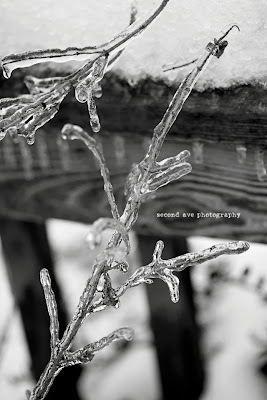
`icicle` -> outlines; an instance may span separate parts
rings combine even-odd
[[[94,95],[96,92],[98,96],[100,94],[99,89],[95,90],[97,84],[97,88],[99,88],[98,82],[103,78],[106,68],[108,64],[108,55],[104,56],[95,61],[90,72],[88,76],[83,79],[75,88],[75,96],[77,100],[81,103],[87,102],[89,115],[90,123],[92,129],[95,133],[99,132],[101,127],[100,124],[96,106],[94,99]]]
[[[83,103],[87,102],[88,96],[88,91],[90,88],[88,89],[88,87],[84,85],[79,85],[75,90],[75,97],[78,102]]]
[[[98,116],[96,107],[95,102],[93,98],[92,91],[91,91],[89,92],[88,93],[88,97],[87,101],[89,116],[90,120],[90,124],[92,129],[95,133],[99,132],[101,128],[99,118]]]
[[[235,146],[237,147],[236,148],[237,160],[239,164],[243,164],[245,162],[247,154],[247,149],[245,145],[243,144],[239,144]]]
[[[194,141],[192,147],[193,159],[196,164],[203,164],[204,157],[203,152],[204,145],[203,143],[198,141]]]
[[[113,138],[113,144],[116,162],[117,166],[120,167],[124,165],[125,161],[125,140],[122,136],[118,135],[115,135]]]
[[[65,171],[69,171],[71,168],[71,162],[70,158],[69,145],[68,141],[64,140],[63,139],[61,135],[59,134],[57,137],[57,143],[59,154],[59,155],[61,162],[62,169]]]
[[[94,62],[90,72],[89,72],[88,76],[84,77],[78,84],[75,89],[75,96],[77,100],[78,101],[82,103],[86,102],[90,93],[91,97],[92,96],[94,92],[95,88],[98,83],[98,82],[102,80],[107,66],[108,60],[108,56],[106,55],[105,57],[101,57]]]
[[[37,148],[39,165],[42,170],[45,171],[50,167],[50,162],[49,157],[47,144],[45,136],[46,136],[44,131],[43,130],[39,130],[41,131],[38,134],[36,144]]]
[[[157,272],[155,276],[159,278],[168,285],[169,290],[172,302],[176,304],[179,300],[179,279],[177,276],[173,275],[172,271],[171,271],[167,268],[166,267],[163,271],[159,272]]]
[[[35,142],[35,131],[34,134],[30,135],[26,137],[26,141],[28,145],[33,145]]]
[[[265,178],[267,173],[264,162],[264,151],[263,149],[257,148],[255,151],[255,165],[256,169],[257,177],[259,181],[264,181]]]
[[[25,139],[23,138],[20,139],[19,144],[22,160],[22,164],[24,172],[25,179],[27,180],[31,180],[33,177],[33,160],[30,148],[27,144]]]
[[[108,58],[109,60],[108,54],[104,54],[106,55],[102,56],[95,61],[89,74],[77,85],[76,89],[78,90],[80,85],[84,85],[88,88],[94,86],[94,85],[102,80],[104,76],[108,63]]]

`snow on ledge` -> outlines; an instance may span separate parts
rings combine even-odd
[[[200,90],[217,87],[227,88],[233,85],[252,83],[265,84],[266,77],[267,45],[267,4],[266,0],[197,0],[171,0],[162,14],[140,38],[131,43],[117,64],[114,70],[133,84],[142,78],[165,79],[169,84],[181,79],[188,70],[177,72],[162,73],[162,65],[177,61],[192,59],[201,54],[207,43],[215,37],[219,37],[221,30],[231,23],[238,23],[242,32],[229,36],[229,45],[224,54],[219,60],[215,59],[204,73],[196,87]],[[37,2],[30,0],[1,0],[0,4],[1,58],[8,54],[38,49],[93,45],[103,43],[128,25],[131,0],[102,0],[97,2],[93,0],[44,0]],[[154,0],[138,0],[138,12],[143,13],[153,5]]]

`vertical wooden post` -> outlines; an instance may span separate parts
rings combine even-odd
[[[53,289],[57,298],[59,318],[61,329],[65,328],[67,322],[66,315],[60,294],[60,291],[55,279],[54,273],[53,262],[47,237],[45,225],[41,223],[19,221],[0,217],[0,233],[4,255],[14,296],[21,313],[24,328],[32,361],[32,372],[35,379],[38,379],[49,359],[50,349],[49,320],[42,288],[39,277],[40,270],[44,267],[48,269],[51,277]],[[81,371],[80,367],[71,367],[73,368],[63,370],[56,379],[52,388],[47,397],[48,400],[55,400],[63,397],[65,387],[69,397],[73,400],[79,399],[76,389],[76,383]]]
[[[176,398],[179,399],[194,400],[198,399],[203,387],[204,377],[203,366],[199,348],[198,336],[198,332],[195,320],[195,314],[189,268],[179,274],[180,284],[180,301],[176,304],[171,303],[169,292],[167,287],[161,280],[154,280],[153,285],[147,285],[147,292],[151,316],[151,325],[154,335],[162,383],[163,399],[168,400]],[[164,240],[165,245],[163,253],[163,258],[171,258],[188,252],[185,238],[175,239],[168,238]],[[155,237],[139,235],[139,245],[143,265],[148,264],[151,260],[156,241],[160,239]]]

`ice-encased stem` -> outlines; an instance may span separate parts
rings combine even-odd
[[[138,185],[136,191],[132,185],[123,214],[120,218],[120,222],[124,225],[126,230],[129,230],[137,219],[138,213],[140,207],[142,191],[152,170],[155,165],[161,148],[166,135],[176,119],[200,74],[206,66],[212,55],[215,55],[220,50],[218,41],[215,41],[198,61],[195,66],[179,87],[161,121],[155,129],[148,152],[144,159],[135,170],[137,174],[132,176],[137,181]],[[93,266],[93,271],[91,276],[88,280],[81,296],[74,315],[67,327],[59,344],[58,351],[50,360],[32,393],[31,400],[43,400],[46,394],[60,368],[60,363],[68,351],[77,333],[88,313],[89,308],[93,303],[99,281],[107,265],[109,260],[105,260],[105,251],[109,249],[119,245],[121,240],[121,233],[115,232],[109,242],[106,249],[97,259]],[[159,262],[162,247],[159,242],[153,256],[153,261]],[[168,266],[166,266],[165,275],[170,276]],[[233,252],[238,252],[239,248],[234,246]],[[152,266],[149,267],[153,273]],[[173,299],[177,299],[174,294]],[[243,251],[246,249],[244,245]]]
[[[78,364],[85,364],[90,361],[91,361],[95,353],[110,345],[113,341],[123,340],[130,341],[133,339],[134,333],[133,329],[128,327],[125,327],[117,329],[110,334],[104,337],[99,340],[69,354],[66,358],[61,364],[63,367]]]
[[[99,147],[95,139],[91,137],[88,133],[78,126],[70,124],[66,124],[62,130],[62,135],[63,139],[68,139],[73,140],[77,139],[82,140],[98,161],[100,167],[100,171],[104,181],[104,189],[107,195],[108,200],[111,208],[111,212],[114,219],[119,219],[119,214],[116,203],[111,182],[110,181],[110,174],[103,153]]]
[[[51,339],[50,341],[51,353],[53,354],[55,347],[56,346],[59,339],[59,323],[58,316],[57,305],[54,293],[52,289],[51,282],[51,281],[48,270],[46,269],[42,269],[40,273],[40,280],[43,287],[46,303],[48,312],[50,319],[50,335]]]
[[[141,187],[145,183],[149,174],[149,168],[153,166],[158,156],[166,135],[175,121],[184,103],[192,90],[195,83],[209,60],[216,52],[217,46],[215,44],[213,49],[205,52],[196,65],[182,83],[173,98],[168,108],[161,121],[155,129],[147,155],[139,165],[147,168],[142,177],[140,183]],[[81,323],[85,317],[88,306],[92,301],[95,294],[98,282],[102,274],[104,268],[104,264],[94,264],[93,269],[92,277],[88,280],[85,288],[78,305],[73,319],[68,326],[62,338],[62,347],[67,348],[75,336]],[[140,206],[140,191],[128,198],[123,215],[121,216],[120,221],[124,224],[126,229],[130,230],[137,217]],[[115,233],[108,244],[107,248],[118,246],[121,239],[120,233]]]
[[[5,77],[9,78],[14,69],[28,67],[43,62],[53,61],[56,62],[64,62],[74,60],[88,60],[92,55],[97,54],[103,55],[105,53],[111,53],[115,50],[118,52],[123,49],[129,42],[141,34],[156,18],[160,14],[170,0],[162,0],[153,12],[149,11],[143,16],[139,18],[111,40],[99,46],[88,46],[83,48],[71,47],[64,50],[55,49],[45,50],[40,50],[18,54],[12,54],[3,58],[2,63],[3,72]]]

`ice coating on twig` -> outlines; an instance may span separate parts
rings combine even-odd
[[[94,62],[91,70],[87,77],[86,77],[80,82],[79,82],[75,88],[75,94],[77,101],[81,102],[82,103],[87,101],[87,90],[92,91],[93,86],[97,83],[102,80],[107,66],[108,60],[108,54],[105,55],[99,58]]]
[[[142,169],[142,162],[138,165],[134,166],[131,172],[128,177],[126,184],[125,190],[125,194],[129,196],[139,191],[142,196],[155,191],[159,188],[166,185],[172,181],[176,180],[189,173],[192,169],[190,164],[186,162],[190,155],[189,151],[183,151],[174,157],[170,157],[160,162],[155,162],[151,165],[149,172],[146,168]],[[143,183],[143,177],[146,173],[146,180],[144,185]]]
[[[130,246],[129,235],[123,224],[118,220],[113,219],[109,218],[100,218],[94,222],[90,228],[90,230],[86,237],[86,241],[87,245],[90,249],[94,249],[95,247],[101,243],[101,235],[104,230],[109,229],[113,229],[118,231],[121,235],[126,247],[127,253],[128,255],[130,251]]]
[[[14,129],[13,135],[20,135],[25,136],[28,140],[29,144],[33,143],[35,134],[37,130],[55,116],[58,111],[60,104],[69,92],[72,86],[67,82],[63,83],[57,83],[53,88],[51,92],[32,95],[26,95],[13,99],[3,99],[0,103],[1,110],[3,115],[0,121],[0,139],[3,139],[8,132],[10,128]]]
[[[185,68],[186,67],[195,63],[198,59],[199,58],[194,58],[196,59],[185,60],[181,62],[180,61],[178,62],[173,63],[164,65],[162,67],[163,72],[167,72],[172,70],[181,69]]]
[[[240,254],[248,250],[250,246],[249,246],[248,242],[244,241],[232,241],[234,242],[229,242],[215,245],[200,252],[192,253],[187,253],[187,254],[170,259],[166,264],[167,268],[173,269],[179,272],[190,266],[203,263],[204,262],[216,258],[221,255]]]
[[[155,127],[149,149],[143,161],[133,167],[132,171],[129,175],[125,190],[126,194],[131,197],[136,197],[142,194],[144,194],[157,188],[157,184],[153,185],[153,177],[150,183],[150,189],[147,179],[159,154],[166,135],[175,121],[201,73],[205,70],[213,55],[214,56],[219,58],[223,53],[228,43],[223,40],[234,26],[234,24],[222,37],[213,41],[208,43],[203,53],[196,62],[193,68],[182,82],[175,94],[168,108],[159,124]],[[163,173],[162,177],[155,176],[156,179],[159,179],[159,183],[158,187],[162,186],[170,181],[191,171],[189,165],[180,166],[177,171],[172,174],[171,171]]]
[[[73,87],[75,87],[76,96],[79,101],[83,102],[87,102],[90,120],[90,124],[94,132],[98,132],[100,128],[94,97],[101,97],[102,92],[100,81],[103,77],[107,67],[110,69],[121,54],[123,49],[120,50],[115,47],[110,52],[115,54],[109,59],[109,51],[97,51],[91,55],[91,59],[77,71],[65,77],[37,78],[30,76],[25,77],[24,82],[31,94],[20,96],[14,99],[4,99],[0,100],[0,141],[4,138],[10,129],[17,130],[13,135],[21,135],[27,137],[28,144],[33,144],[36,131],[57,114],[60,104]],[[7,58],[11,64],[6,65],[3,59],[3,68],[4,74],[7,78],[10,67],[10,74],[14,68],[21,67],[25,64],[31,63],[28,59],[35,52],[24,54],[22,64],[16,62],[20,56],[16,55]],[[135,16],[131,14],[131,19],[130,23],[133,23]],[[51,56],[54,61],[53,51]]]
[[[74,139],[82,140],[97,159],[99,163],[101,174],[103,178],[104,182],[104,189],[107,195],[109,203],[111,208],[111,212],[114,219],[119,219],[119,214],[113,192],[113,188],[110,180],[110,176],[108,168],[103,154],[94,138],[93,138],[85,131],[81,127],[74,125],[70,124],[66,124],[62,130],[62,135],[63,139],[76,140]]]
[[[31,94],[37,94],[50,92],[53,87],[58,83],[63,81],[61,80],[64,79],[60,77],[46,78],[41,78],[43,79],[37,78],[29,75],[24,78],[24,83],[28,89]]]
[[[103,276],[104,278],[104,285],[102,291],[102,300],[104,304],[112,306],[116,308],[119,308],[120,304],[119,298],[116,296],[116,292],[112,286],[112,282],[108,272],[105,272]]]
[[[89,75],[82,80],[78,84],[75,88],[75,96],[77,100],[82,103],[87,102],[89,116],[91,128],[92,128],[93,132],[100,132],[100,124],[96,106],[94,98],[95,93],[99,94],[99,89],[97,90],[94,88],[98,88],[99,83],[102,79],[104,75],[108,62],[108,55],[98,58],[94,63]]]
[[[150,174],[150,177],[147,182],[148,186],[146,190],[146,193],[152,192],[157,190],[159,188],[166,185],[171,182],[178,179],[187,174],[191,172],[192,168],[190,164],[188,163],[179,163],[172,165],[167,168],[163,168],[160,172]]]
[[[160,239],[156,244],[153,256],[152,262],[146,266],[138,268],[128,280],[120,287],[116,291],[117,296],[120,297],[128,289],[143,283],[152,283],[154,278],[158,278],[164,281],[168,286],[170,292],[171,300],[176,303],[179,299],[179,280],[177,276],[173,275],[173,271],[181,272],[187,267],[203,263],[206,261],[216,258],[221,255],[239,254],[249,249],[249,244],[244,241],[236,241],[215,245],[200,252],[192,253],[188,253],[171,259],[165,260],[161,258],[162,252],[165,244]],[[100,301],[96,306],[100,307]]]
[[[232,29],[237,28],[238,31],[240,31],[239,25],[235,24],[231,24],[231,25],[227,27],[226,31],[223,34],[217,41],[216,37],[213,42],[208,43],[206,50],[209,51],[218,58],[222,55],[228,43],[226,43],[228,42],[223,40],[229,33]],[[163,72],[167,72],[172,70],[181,69],[182,69],[198,62],[199,61],[198,57],[193,59],[184,60],[181,62],[180,60],[170,64],[163,65],[162,68]],[[214,45],[218,45],[217,49],[214,48]]]
[[[85,364],[92,360],[95,353],[110,345],[112,343],[116,341],[121,340],[131,341],[134,336],[134,332],[132,328],[126,327],[117,329],[110,334],[104,337],[99,340],[88,345],[80,349],[73,352],[69,353],[66,359],[62,364],[65,366],[77,364]]]
[[[18,54],[12,54],[3,58],[2,63],[3,72],[5,77],[9,78],[14,69],[28,67],[39,63],[51,61],[56,62],[63,62],[75,60],[77,61],[82,60],[88,60],[93,55],[98,54],[102,55],[105,53],[111,53],[115,50],[117,52],[121,50],[132,40],[138,36],[152,23],[161,12],[170,0],[164,0],[153,10],[148,12],[143,16],[139,18],[120,33],[109,41],[99,46],[89,46],[81,48],[71,47],[63,50],[59,49],[40,50]]]
[[[54,349],[58,342],[59,338],[59,325],[58,316],[57,305],[54,293],[52,289],[50,276],[48,270],[43,268],[40,272],[40,280],[43,287],[46,303],[48,312],[50,319],[50,332],[51,340],[50,338],[51,353],[53,354]]]

